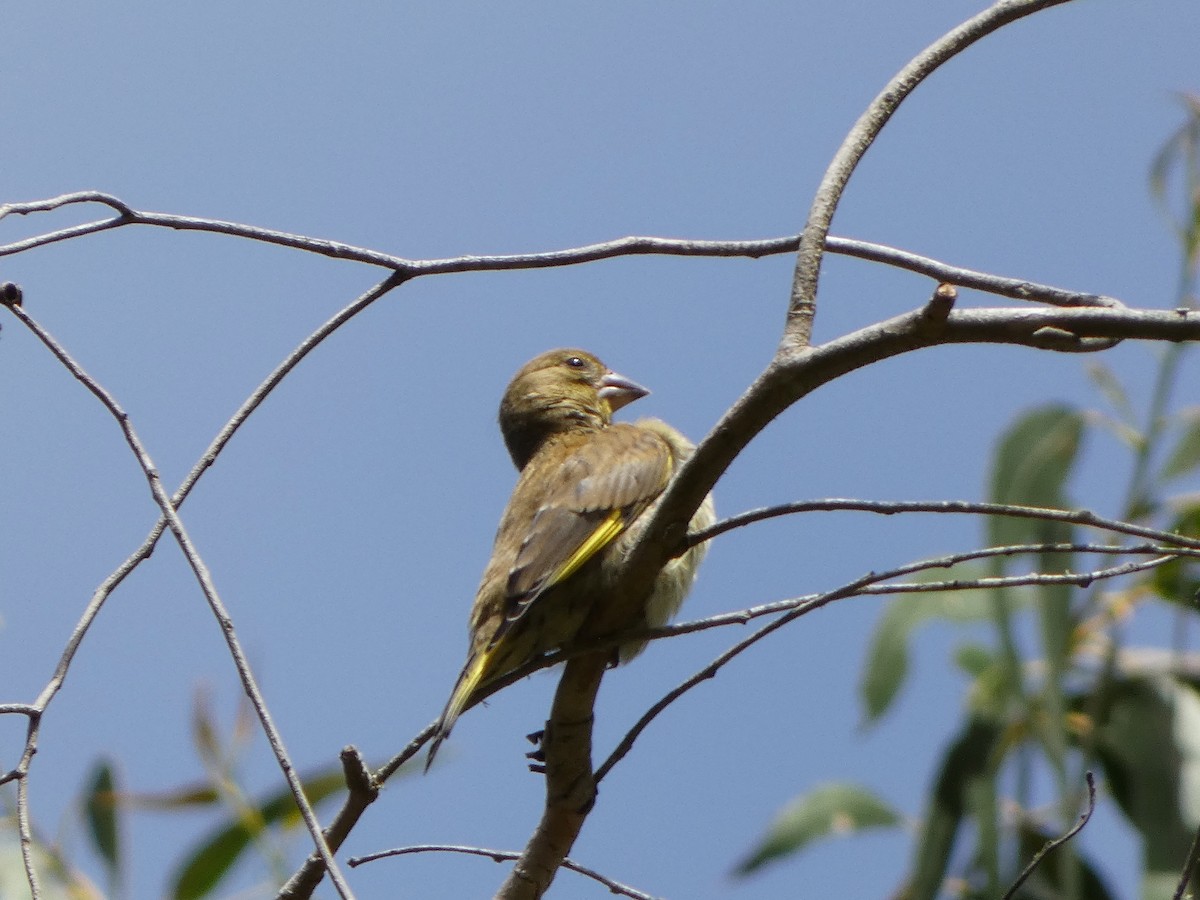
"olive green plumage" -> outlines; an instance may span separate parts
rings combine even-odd
[[[694,445],[667,424],[650,418],[633,424],[612,422],[612,413],[648,393],[646,389],[609,369],[593,355],[573,348],[544,352],[521,368],[508,386],[500,405],[499,421],[505,443],[520,475],[497,530],[492,556],[484,572],[470,615],[469,656],[438,724],[426,767],[478,689],[534,658],[569,643],[586,619],[594,603],[602,601],[602,587],[635,542],[648,510],[664,490],[676,468],[692,453]],[[638,620],[627,623],[629,628],[662,625],[676,612],[691,585],[706,548],[703,544],[666,563]],[[716,520],[708,497],[690,522],[694,531]],[[643,649],[645,641],[620,647],[621,661],[627,661]]]

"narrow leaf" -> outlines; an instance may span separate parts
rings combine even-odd
[[[105,865],[111,879],[115,884],[119,878],[121,863],[120,828],[114,770],[109,761],[100,761],[93,770],[88,782],[85,803],[85,812],[88,833],[93,847]]]
[[[1197,611],[1197,593],[1200,589],[1200,561],[1187,557],[1178,557],[1156,568],[1150,578],[1150,586],[1158,596],[1192,611]],[[1200,505],[1183,509],[1171,524],[1169,530],[1190,537],[1200,537]]]
[[[1077,456],[1084,425],[1083,416],[1077,411],[1064,405],[1050,405],[1027,412],[1006,431],[998,444],[993,463],[990,495],[993,502],[1048,507],[1066,506],[1065,484]],[[1063,529],[1061,523],[996,516],[989,519],[989,540],[995,545],[1003,545],[1062,539]]]
[[[891,827],[900,823],[900,817],[886,803],[864,787],[848,783],[831,783],[819,787],[793,800],[778,814],[765,835],[736,868],[734,875],[745,876],[774,861],[798,853],[813,841],[835,836],[849,835],[870,828]]]
[[[192,784],[161,792],[123,792],[119,798],[121,803],[128,808],[139,810],[164,811],[174,811],[197,807],[213,806],[220,802],[220,795],[215,788],[207,784]]]
[[[1166,677],[1122,679],[1111,684],[1108,715],[1096,735],[1096,752],[1105,769],[1109,789],[1131,824],[1141,833],[1144,858],[1143,869],[1147,876],[1174,874],[1176,878],[1190,845],[1194,829],[1200,818],[1200,735],[1200,698],[1192,688]]]
[[[906,900],[932,900],[939,894],[973,785],[987,774],[990,758],[1000,738],[1000,730],[994,723],[977,718],[972,719],[949,747],[944,755],[928,810],[925,816],[917,846],[912,876],[907,886]]]
[[[1128,395],[1119,379],[1110,367],[1103,362],[1091,361],[1086,368],[1088,377],[1105,398],[1113,410],[1125,423],[1130,424],[1136,421],[1136,415],[1129,400]]]
[[[1200,410],[1192,409],[1182,418],[1180,435],[1174,448],[1160,471],[1160,477],[1164,481],[1180,477],[1190,473],[1200,466]]]
[[[907,677],[910,638],[915,629],[928,620],[942,620],[960,622],[978,621],[988,618],[990,608],[985,591],[948,591],[933,593],[913,594],[896,598],[888,604],[873,633],[859,685],[859,693],[863,704],[866,724],[873,724],[889,709],[899,694]],[[983,576],[985,571],[982,565],[972,564],[932,573],[924,573],[913,580],[971,579]]]
[[[177,900],[197,900],[208,895],[230,871],[250,845],[254,835],[244,820],[232,820],[212,832],[184,858],[172,880],[171,897]],[[286,787],[264,800],[257,809],[259,821],[268,825],[290,826],[300,819],[298,809],[290,791]],[[344,787],[344,778],[340,767],[332,767],[302,782],[309,802],[314,805]]]
[[[976,679],[983,676],[993,668],[997,662],[995,653],[992,649],[978,643],[970,642],[958,646],[954,653],[954,660],[957,666],[966,674]]]
[[[221,771],[227,769],[222,757],[219,732],[212,709],[210,696],[208,691],[201,688],[194,693],[192,709],[192,733],[193,743],[201,760],[209,767]]]

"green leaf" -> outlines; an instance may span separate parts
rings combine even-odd
[[[1060,508],[1069,506],[1065,487],[1077,457],[1084,426],[1084,417],[1071,407],[1055,404],[1034,409],[1021,416],[999,440],[993,465],[991,497],[997,503]],[[1047,669],[1044,696],[1048,708],[1047,727],[1041,730],[1043,743],[1060,776],[1063,771],[1067,740],[1063,726],[1063,688],[1071,637],[1075,624],[1071,607],[1072,589],[1062,584],[1038,587],[1036,604]],[[1071,541],[1074,529],[1066,523],[998,516],[989,517],[989,540],[995,545]],[[1038,555],[1038,571],[1060,571],[1073,568],[1071,555],[1048,553]],[[998,627],[1008,635],[1011,648],[1012,624],[1004,597],[998,595],[996,614]],[[1004,563],[997,559],[995,573],[1004,572]]]
[[[1145,445],[1146,441],[1145,435],[1136,427],[1121,421],[1101,412],[1093,411],[1088,417],[1089,424],[1095,427],[1102,428],[1108,431],[1127,448],[1135,453],[1140,452]]]
[[[256,836],[244,818],[227,823],[208,835],[182,862],[172,880],[171,897],[177,900],[194,900],[207,896],[229,872]],[[259,820],[264,824],[291,827],[301,819],[291,791],[285,787],[263,801],[257,810]],[[344,777],[339,765],[303,781],[305,793],[311,804],[315,805],[344,787]]]
[[[198,689],[193,699],[192,714],[192,733],[193,743],[201,760],[208,766],[222,772],[226,770],[227,766],[223,759],[219,732],[211,706],[211,702],[207,690]]]
[[[137,810],[174,811],[196,807],[214,806],[222,800],[219,793],[212,785],[202,784],[194,784],[156,793],[144,792],[140,793],[128,792],[122,793],[122,802],[128,808]]]
[[[1191,611],[1197,611],[1197,593],[1200,589],[1200,560],[1187,557],[1178,557],[1153,570],[1149,584],[1156,594]],[[1200,537],[1200,505],[1182,510],[1170,526],[1169,530],[1189,537]]]
[[[1192,262],[1200,249],[1200,198],[1196,189],[1200,178],[1200,100],[1185,94],[1182,98],[1186,111],[1186,118],[1180,128],[1168,138],[1154,160],[1150,173],[1151,192],[1179,237],[1185,261]],[[1177,184],[1183,199],[1183,210],[1174,211],[1168,194],[1172,184]]]
[[[882,614],[872,636],[859,685],[859,695],[863,702],[866,724],[873,724],[888,710],[900,692],[908,673],[909,643],[913,630],[931,619],[961,622],[979,621],[988,618],[990,607],[986,591],[946,591],[903,595],[893,599]],[[982,564],[973,563],[956,566],[949,570],[921,573],[913,581],[930,581],[950,578],[975,579],[986,574]]]
[[[1108,402],[1110,406],[1125,423],[1133,423],[1138,418],[1129,400],[1128,395],[1119,379],[1109,366],[1100,361],[1092,361],[1087,364],[1086,370],[1088,377]]]
[[[954,653],[955,663],[964,673],[975,679],[983,676],[997,664],[996,654],[989,647],[973,642],[969,642],[958,646]]]
[[[900,817],[886,803],[864,787],[848,783],[830,783],[816,788],[790,802],[777,816],[760,842],[735,869],[735,876],[745,876],[772,862],[799,852],[812,842],[829,837],[849,835],[870,828],[891,827],[900,823]]]
[[[1026,412],[1001,437],[993,460],[990,499],[998,503],[1050,507],[1068,506],[1064,487],[1076,459],[1083,431],[1084,419],[1078,411],[1064,405],[1050,405]],[[988,522],[989,540],[994,546],[1069,539],[1069,528],[1061,523],[993,515]]]
[[[88,782],[85,801],[85,815],[87,823],[87,831],[93,847],[105,865],[111,879],[114,883],[119,879],[121,863],[120,832],[117,797],[114,769],[108,761],[101,760],[94,768]]]
[[[1175,447],[1160,471],[1160,479],[1166,481],[1189,474],[1200,466],[1200,410],[1191,409],[1183,418],[1180,435]]]
[[[969,798],[981,780],[987,779],[991,766],[991,757],[998,744],[1001,732],[998,725],[985,719],[973,718],[945,752],[929,808],[926,813],[918,842],[912,874],[904,894],[906,900],[932,900],[937,897],[944,879],[960,825],[967,810]]]
[[[1168,872],[1143,873],[1139,893],[1139,900],[1173,900],[1181,874]],[[1194,890],[1189,890],[1183,897],[1192,899],[1195,895]],[[1194,887],[1196,883],[1194,876],[1190,885]]]
[[[1096,733],[1096,753],[1104,768],[1109,789],[1129,821],[1141,834],[1144,857],[1143,872],[1148,877],[1172,875],[1176,878],[1189,849],[1195,828],[1200,818],[1200,718],[1200,696],[1188,686],[1167,677],[1126,678],[1110,684],[1110,703],[1105,721]]]

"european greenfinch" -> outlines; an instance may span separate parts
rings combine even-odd
[[[517,372],[500,401],[499,424],[508,450],[520,476],[499,524],[491,558],[485,570],[469,617],[470,644],[467,660],[437,725],[426,768],[459,717],[482,687],[529,661],[571,642],[595,605],[604,602],[605,585],[624,560],[677,467],[692,454],[695,445],[660,419],[613,424],[612,413],[649,393],[645,388],[611,370],[593,355],[578,349],[556,349],[536,357]],[[676,612],[690,588],[707,547],[700,543],[665,564],[636,620],[624,624],[628,630],[664,625]],[[707,497],[690,522],[690,530],[705,528],[716,520],[712,499]],[[619,661],[626,662],[645,648],[645,640],[620,646]]]

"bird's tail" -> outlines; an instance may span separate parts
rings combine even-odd
[[[482,682],[486,672],[490,656],[488,650],[471,657],[460,674],[453,691],[438,721],[426,761],[425,771],[428,771],[441,744],[449,735],[458,718],[465,709],[472,695]]]

